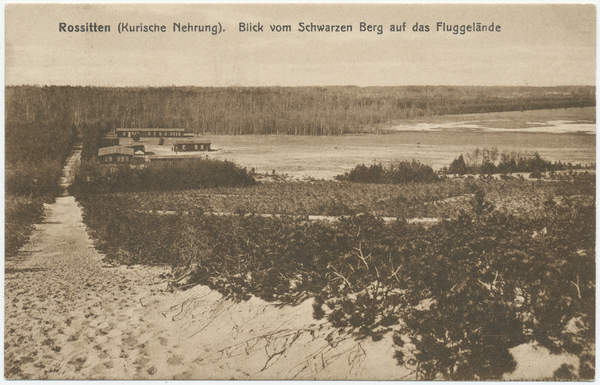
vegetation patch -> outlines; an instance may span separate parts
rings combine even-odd
[[[5,254],[8,258],[16,253],[20,247],[26,243],[33,228],[34,223],[39,223],[43,217],[43,200],[38,198],[33,198],[14,195],[7,195],[5,198]]]
[[[594,182],[563,182],[480,180],[440,181],[461,184],[470,190],[469,196],[448,220],[426,226],[409,223],[402,219],[387,223],[372,214],[355,215],[332,222],[310,222],[292,217],[269,218],[241,213],[228,216],[205,215],[198,211],[178,211],[168,214],[140,210],[140,206],[131,206],[126,194],[91,194],[80,197],[86,221],[99,248],[111,262],[130,264],[159,263],[171,265],[172,271],[168,278],[175,289],[204,284],[233,299],[244,300],[254,296],[284,304],[295,304],[309,297],[315,297],[314,318],[326,318],[334,327],[357,338],[381,339],[391,332],[398,363],[413,369],[418,379],[498,379],[516,367],[508,349],[534,340],[556,353],[566,352],[578,355],[582,361],[576,378],[593,378],[594,299],[595,295],[595,207],[593,200],[577,201],[570,198],[575,195],[595,196]],[[506,196],[505,186],[511,186],[513,195],[540,194],[539,203],[518,215],[495,207],[496,197]],[[237,191],[240,198],[263,188],[258,186],[219,191]],[[141,201],[152,201],[156,193],[137,194]],[[290,183],[290,189],[297,192],[303,184]],[[550,191],[572,194],[541,196]]]
[[[59,192],[59,180],[64,162],[70,153],[77,132],[69,115],[68,108],[47,89],[37,88],[36,92],[23,92],[15,91],[15,88],[6,87],[5,154],[5,253],[9,258],[28,240],[34,223],[39,222],[43,215],[43,203],[51,202]]]
[[[481,150],[478,148],[463,156],[463,153],[451,163],[449,167],[446,167],[440,171],[446,174],[453,174],[460,175],[471,174],[490,175],[499,173],[506,174],[521,172],[531,172],[533,178],[542,178],[541,173],[577,169],[595,169],[595,164],[587,165],[564,163],[560,161],[552,162],[544,159],[536,152],[532,154],[515,151],[507,151],[501,152],[496,148],[489,149],[485,148]]]
[[[101,193],[161,190],[174,190],[219,187],[244,186],[253,185],[255,181],[245,168],[240,167],[231,162],[211,159],[207,158],[188,159],[171,162],[153,162],[149,164],[135,165],[104,165],[93,162],[83,162],[78,169],[73,183],[70,190],[75,196],[91,193]]]
[[[110,205],[117,201],[130,210],[146,212],[180,212],[266,214],[297,216],[302,215],[322,215],[337,216],[369,213],[378,217],[413,218],[436,218],[447,219],[456,218],[461,210],[469,210],[468,202],[477,191],[483,191],[502,213],[517,215],[532,215],[543,209],[543,202],[550,197],[572,197],[579,196],[587,202],[591,202],[595,193],[595,177],[584,173],[564,174],[564,181],[553,183],[547,181],[516,178],[498,180],[474,178],[461,179],[457,178],[444,179],[436,183],[414,183],[395,185],[325,181],[303,182],[266,182],[244,187],[219,187],[202,189],[141,191],[133,193],[124,192],[89,195]]]
[[[392,162],[386,165],[381,164],[376,164],[369,166],[362,164],[357,166],[353,169],[343,175],[338,175],[336,179],[342,181],[347,181],[361,183],[373,183],[400,184],[420,182],[437,182],[439,178],[432,168],[417,161],[408,161]]]

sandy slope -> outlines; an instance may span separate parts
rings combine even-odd
[[[281,307],[256,299],[238,304],[223,300],[219,294],[204,287],[197,287],[184,292],[170,293],[166,291],[166,283],[155,278],[159,272],[156,268],[111,268],[103,265],[100,254],[96,252],[81,220],[81,211],[73,197],[65,196],[47,207],[47,216],[17,259],[6,262],[5,295],[5,377],[17,379],[157,379],[302,378],[402,378],[410,373],[396,366],[392,356],[390,340],[381,342],[345,340],[313,320],[310,301],[296,307]]]

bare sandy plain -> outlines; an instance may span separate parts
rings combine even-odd
[[[497,147],[499,151],[537,152],[547,160],[589,164],[596,162],[595,108],[570,108],[568,109],[507,112],[431,117],[381,125],[379,134],[366,134],[331,136],[253,135],[199,135],[200,139],[212,141],[213,152],[201,154],[216,159],[229,160],[260,173],[273,171],[298,179],[308,178],[329,179],[348,171],[360,163],[368,164],[415,159],[437,170],[448,165],[461,154],[467,154],[476,149]],[[175,155],[171,150],[171,143],[181,139],[167,139],[161,147],[156,138],[142,139],[138,142],[157,155]],[[132,139],[122,139],[120,144],[132,144]]]

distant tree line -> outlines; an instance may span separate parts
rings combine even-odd
[[[6,88],[7,116],[28,114],[32,108],[31,103],[36,102],[44,110],[51,108],[56,113],[65,113],[67,121],[81,131],[86,127],[93,127],[103,132],[120,127],[180,127],[196,133],[225,134],[229,135],[256,134],[335,135],[375,130],[374,125],[391,121],[438,115],[595,106],[595,87],[578,86],[568,87],[453,87],[447,86],[370,87],[226,87],[222,88],[200,87],[123,88],[54,86],[48,87],[20,86]]]

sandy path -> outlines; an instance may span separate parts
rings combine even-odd
[[[124,341],[128,336],[120,330],[136,330],[141,317],[136,287],[142,283],[140,279],[131,281],[131,274],[121,269],[107,269],[102,266],[101,257],[94,249],[81,220],[81,212],[73,197],[59,197],[54,204],[47,207],[45,220],[37,228],[30,242],[22,251],[17,259],[5,262],[5,377],[10,378],[100,378],[102,372],[111,369],[129,377],[126,359],[127,352],[116,347],[125,345]],[[133,338],[126,341],[132,344]]]

